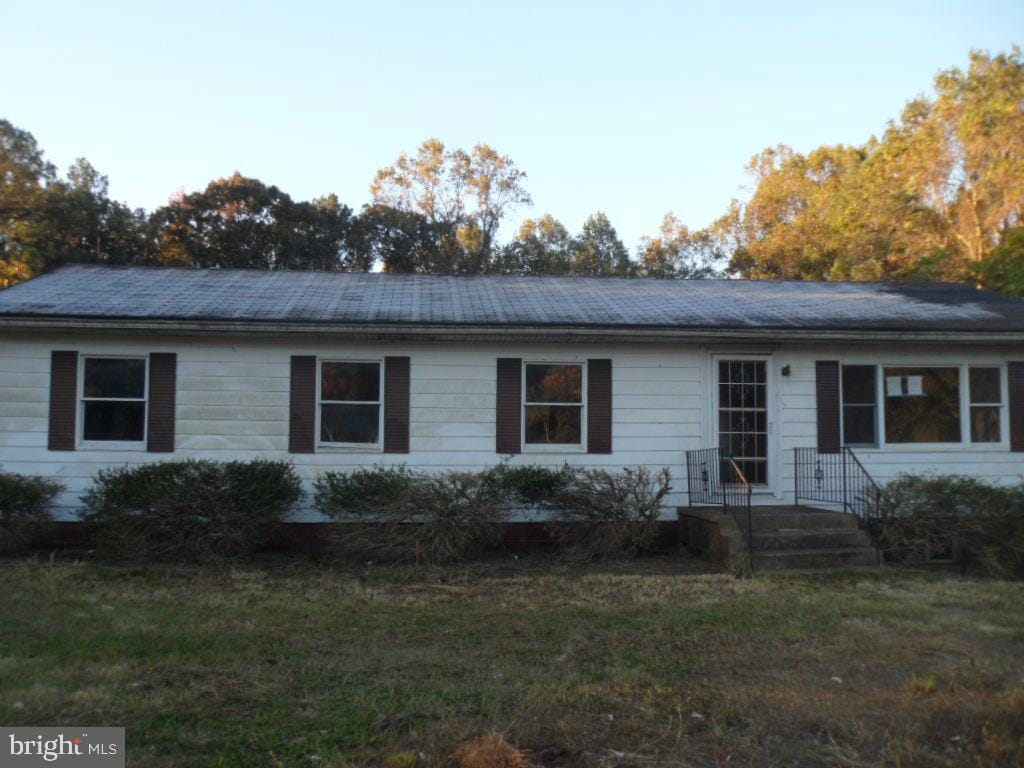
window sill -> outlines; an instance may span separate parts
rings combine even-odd
[[[110,441],[80,441],[75,450],[86,451],[133,451],[144,452],[148,449],[145,441],[134,442]]]
[[[316,453],[326,453],[324,454],[337,453],[341,454],[350,453],[383,453],[383,446],[380,444],[347,444],[325,443],[316,445]]]
[[[567,453],[586,453],[585,447],[580,444],[523,444],[522,453],[552,454]]]
[[[881,446],[858,446],[852,445],[846,446],[856,453],[860,454],[930,452],[944,453],[963,452],[1004,452],[1009,451],[1009,444],[1004,442],[996,443],[905,443],[889,444]]]

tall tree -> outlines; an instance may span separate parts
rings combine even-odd
[[[442,250],[442,242],[449,241],[439,230],[442,225],[434,225],[422,214],[398,209],[379,204],[365,206],[354,220],[350,240],[353,248],[363,263],[380,265],[384,272],[405,273],[425,272],[446,274],[453,272],[452,253]]]
[[[634,268],[628,252],[605,213],[598,211],[587,218],[573,246],[572,273],[577,275],[600,276],[630,276]]]
[[[179,196],[153,214],[160,241],[160,262],[178,266],[367,271],[371,265],[360,251],[350,246],[352,212],[333,195],[310,202],[296,202],[280,189],[237,173],[229,177],[211,182],[205,190]]]
[[[561,275],[569,273],[572,267],[574,241],[563,224],[548,213],[537,219],[527,219],[522,222],[516,238],[497,252],[491,271],[504,274],[545,275]]]
[[[497,233],[503,219],[513,208],[533,202],[523,186],[526,176],[509,157],[500,154],[486,144],[478,144],[469,152],[462,149],[448,150],[440,139],[429,139],[420,145],[414,155],[402,154],[394,164],[378,171],[371,186],[374,204],[423,216],[439,236],[439,250],[452,256],[451,268],[453,272],[475,273],[487,269],[494,252]]]
[[[638,250],[638,263],[636,268],[638,275],[646,277],[699,279],[712,277],[719,273],[725,260],[724,251],[713,227],[692,232],[670,212],[663,219],[658,237],[644,237]]]
[[[726,217],[735,246],[731,268],[748,277],[768,277],[881,279],[886,277],[968,279],[1024,219],[1024,57],[1016,46],[1009,55],[972,52],[967,72],[952,68],[936,76],[934,96],[908,102],[899,121],[890,124],[880,139],[873,138],[860,147],[822,147],[804,155],[783,147],[766,150],[747,166],[755,181],[755,191],[746,203],[735,203]]]
[[[107,179],[84,159],[77,160],[68,171],[66,178],[59,178],[53,165],[47,162],[32,135],[0,119],[0,288],[12,285],[59,264],[71,262],[132,263],[144,260],[152,245],[148,238],[145,215],[109,199]]]

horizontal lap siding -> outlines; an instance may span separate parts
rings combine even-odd
[[[794,479],[792,448],[816,446],[817,423],[815,381],[815,361],[825,359],[839,360],[844,364],[903,364],[907,365],[950,364],[1000,365],[1021,355],[1012,348],[933,347],[905,348],[829,346],[796,351],[788,350],[781,353],[779,363],[790,365],[790,376],[780,379],[780,443],[782,451],[780,489],[785,500],[792,500]],[[852,449],[876,482],[884,484],[903,474],[966,474],[997,483],[1016,483],[1024,473],[1022,454],[1014,454],[1003,448],[995,449],[978,448],[917,450],[909,446],[890,450]]]
[[[591,357],[612,359],[614,454],[523,453],[513,461],[558,466],[563,462],[616,469],[626,465],[670,466],[677,486],[670,503],[685,503],[684,450],[708,445],[706,402],[709,388],[702,375],[705,353],[696,347],[590,345],[565,347],[515,344],[393,345],[258,343],[241,339],[199,344],[194,339],[156,343],[38,337],[0,341],[0,469],[57,477],[69,487],[61,502],[70,510],[97,470],[111,464],[133,464],[157,460],[204,457],[219,459],[280,458],[293,461],[309,487],[316,474],[391,461],[427,471],[480,468],[500,460],[495,451],[495,361],[498,357],[584,361]],[[129,451],[47,451],[50,351],[73,348],[86,353],[122,353],[177,352],[176,453],[163,455]],[[408,355],[411,359],[410,396],[410,453],[392,457],[374,452],[287,453],[291,354],[361,358]],[[790,365],[790,375],[778,379],[775,439],[781,452],[778,487],[782,501],[792,499],[792,448],[816,445],[815,360],[838,359],[847,362],[893,361],[895,355],[866,347],[844,349],[834,346],[778,350],[776,365]],[[857,452],[874,476],[883,483],[904,472],[968,473],[1000,482],[1013,482],[1024,472],[1021,455],[1002,450]],[[1021,358],[1016,351],[937,348],[899,353],[907,364],[939,361],[989,363]]]
[[[69,342],[59,339],[24,340],[0,344],[3,373],[0,383],[0,465],[9,470],[59,477],[68,487],[61,504],[72,509],[96,472],[108,464],[134,464],[157,460],[206,457],[216,459],[281,458],[293,461],[309,487],[318,473],[397,461],[425,471],[474,470],[501,460],[494,450],[496,393],[495,360],[499,357],[583,362],[589,358],[612,358],[614,454],[522,453],[513,461],[557,466],[565,462],[614,469],[627,465],[670,466],[679,489],[684,481],[683,449],[700,445],[701,367],[698,349],[629,348],[606,345],[564,347],[537,345],[458,345],[260,344],[242,340],[199,344],[193,340],[156,344],[93,340]],[[159,455],[130,451],[82,451],[55,454],[46,450],[50,350],[55,348],[108,353],[177,352],[176,453]],[[393,458],[379,452],[325,451],[314,454],[287,454],[291,355],[313,355],[360,358],[408,355],[411,359],[410,396],[410,453]],[[685,495],[676,491],[670,501],[682,504]]]

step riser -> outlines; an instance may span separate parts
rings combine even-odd
[[[800,513],[782,514],[758,513],[751,516],[752,527],[754,531],[776,531],[782,529],[858,529],[858,521],[854,516],[840,513]],[[743,520],[742,513],[738,519]]]
[[[852,552],[802,553],[796,550],[774,554],[770,556],[760,555],[755,551],[754,556],[754,570],[780,570],[818,568],[822,569],[854,567],[869,567],[877,565],[877,555],[874,550],[866,549]]]
[[[862,531],[855,529],[848,530],[826,531],[805,530],[793,532],[772,531],[755,532],[754,539],[754,549],[782,550],[799,549],[852,548],[871,546],[867,537]]]

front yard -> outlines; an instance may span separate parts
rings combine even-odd
[[[1024,761],[1024,584],[905,573],[769,576],[745,579],[700,571],[692,560],[668,557],[583,567],[536,555],[445,569],[381,568],[342,570],[289,559],[231,568],[179,569],[0,561],[0,724],[126,725],[129,766],[303,766],[386,765],[397,768],[451,764],[456,747],[487,732],[500,732],[540,766],[847,766],[1022,765]]]

